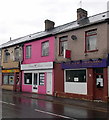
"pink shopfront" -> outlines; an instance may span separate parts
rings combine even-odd
[[[22,76],[22,91],[28,92],[32,92],[40,94],[46,94],[53,95],[54,89],[54,72],[53,68],[54,54],[54,37],[49,37],[44,39],[38,40],[28,43],[24,44],[24,60],[22,66],[21,64]]]

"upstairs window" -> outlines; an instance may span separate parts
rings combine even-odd
[[[97,51],[97,30],[93,30],[86,32],[86,52],[91,51]]]
[[[49,56],[49,41],[45,41],[47,42],[42,42],[42,56]]]
[[[8,62],[10,55],[9,51],[7,50],[8,49],[4,50],[4,62]]]
[[[27,45],[29,46],[26,46],[26,58],[31,58],[31,45]]]
[[[19,56],[20,52],[19,54],[19,48],[15,48],[14,51],[14,53],[15,61],[19,61]]]
[[[64,50],[67,49],[68,45],[67,46],[68,42],[68,37],[66,35],[65,37],[61,37],[59,40],[59,55],[62,56],[64,55]]]

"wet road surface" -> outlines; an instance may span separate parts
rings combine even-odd
[[[15,95],[15,93],[10,94],[10,92],[8,95],[8,91],[6,91],[2,93],[2,101],[0,101],[1,104],[2,102],[2,118],[45,118],[43,119],[48,118],[51,120],[53,119],[53,120],[57,119],[61,120],[62,118],[78,120],[81,118],[87,119],[90,118],[94,120],[96,118],[99,120],[101,117],[104,120],[108,120],[109,118],[109,111],[101,110],[100,111],[95,109],[95,110],[89,109],[92,107],[88,108],[82,107],[78,105],[79,106],[73,105],[71,105],[52,102],[41,100],[28,98],[24,97],[21,95]]]

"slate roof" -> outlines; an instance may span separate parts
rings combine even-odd
[[[76,29],[87,26],[93,24],[105,21],[106,20],[109,18],[109,11],[105,12],[92,16],[82,19],[79,21],[75,21],[62,25],[55,27],[54,28],[54,29],[47,31],[43,31],[32,34],[22,37],[12,40],[9,41],[1,45],[0,44],[0,48],[8,47],[14,45],[21,43],[30,41],[36,39],[40,39],[40,38],[52,35],[56,35],[56,34],[68,31],[75,29]]]

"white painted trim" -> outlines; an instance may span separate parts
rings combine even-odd
[[[25,73],[33,73],[46,72],[52,72],[54,70],[30,70],[32,71],[28,70],[30,71],[22,71]]]
[[[53,67],[53,62],[42,62],[44,63],[39,63],[25,64],[21,64],[21,70],[35,70],[42,69],[40,70],[45,69],[52,69]]]

